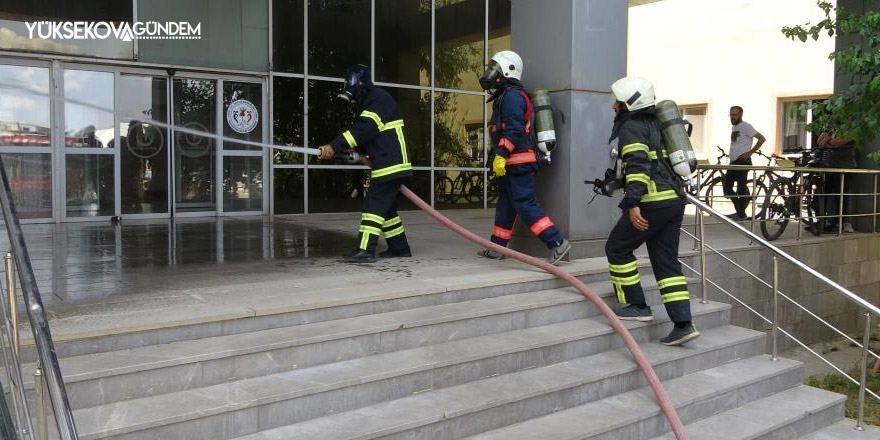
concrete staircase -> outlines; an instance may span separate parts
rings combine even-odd
[[[590,303],[555,280],[544,280],[333,305],[258,318],[238,319],[59,343],[58,351],[81,439],[319,439],[323,440],[408,439],[672,439],[668,427],[644,379],[616,334]],[[765,334],[729,325],[728,304],[692,302],[696,324],[704,336],[684,347],[665,347],[656,342],[671,329],[652,278],[644,279],[657,318],[654,322],[627,324],[658,373],[694,439],[860,439],[856,434],[879,440],[877,432],[859,433],[842,424],[844,397],[802,385],[802,365],[785,359],[774,363],[764,354]],[[610,304],[616,302],[606,275],[596,274],[583,277]]]

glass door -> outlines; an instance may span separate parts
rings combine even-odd
[[[173,108],[173,125],[189,129],[185,132],[173,130],[174,194],[175,214],[199,212],[204,213],[217,213],[217,204],[215,192],[217,169],[217,153],[216,142],[213,137],[202,136],[192,132],[216,133],[217,109],[217,81],[208,79],[182,79],[174,78],[172,96]]]
[[[264,111],[265,91],[264,82],[254,82],[222,80],[223,102],[221,115],[223,123],[223,158],[221,171],[223,179],[222,211],[226,213],[241,213],[245,212],[264,213],[264,171],[268,154],[263,147],[239,143],[231,139],[260,143],[266,142],[267,138],[266,120]]]

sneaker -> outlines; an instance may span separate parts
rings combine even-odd
[[[844,233],[854,233],[854,230],[851,224],[849,223],[844,223],[843,230]]]
[[[494,251],[492,250],[486,249],[477,253],[477,255],[488,259],[497,260],[501,260],[506,259],[504,255]]]
[[[670,334],[664,338],[660,339],[661,343],[668,346],[677,346],[693,340],[699,337],[700,334],[692,323],[685,328],[681,328],[674,327]]]
[[[374,263],[377,261],[376,256],[374,252],[369,252],[365,250],[356,250],[345,257],[345,263]]]
[[[738,213],[735,213],[731,214],[726,216],[726,217],[731,220],[736,221],[740,221],[744,220],[744,217],[739,215]]]
[[[412,257],[411,250],[408,248],[403,250],[395,250],[389,249],[378,254],[380,258],[403,258]]]
[[[640,308],[633,305],[628,305],[628,306],[615,310],[615,313],[620,320],[628,321],[651,322],[654,318],[650,307]]]
[[[567,255],[571,248],[571,243],[567,239],[563,239],[562,241],[557,244],[557,246],[552,249],[551,255],[547,258],[547,262],[554,265]]]

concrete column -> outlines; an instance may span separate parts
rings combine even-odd
[[[611,84],[626,74],[627,46],[627,2],[602,0],[556,0],[550,1],[512,0],[512,17],[511,21],[512,49],[521,55],[524,61],[524,83],[529,90],[543,88],[551,91],[551,99],[556,110],[555,124],[559,145],[553,155],[553,167],[540,169],[537,181],[538,200],[573,244],[572,258],[604,255],[604,242],[620,214],[617,204],[620,200],[600,196],[588,207],[587,203],[594,193],[582,181],[601,177],[610,165],[608,138],[613,124]],[[546,251],[525,226],[520,224],[515,235],[514,247],[538,254]]]
[[[880,149],[880,139],[875,139],[856,153],[858,167],[868,169],[878,169],[878,164],[866,156],[871,153]],[[855,176],[852,180],[851,187],[854,193],[872,193],[874,188],[874,176]],[[851,213],[866,214],[871,213],[874,208],[875,199],[868,197],[855,197],[851,202]],[[838,0],[838,6],[842,7],[854,12],[864,12],[872,7],[862,0]],[[861,232],[871,232],[874,220],[870,217],[859,217],[852,221],[854,227]],[[835,92],[849,87],[850,77],[837,73],[835,77]],[[835,42],[836,50],[843,50],[852,44],[852,37],[837,37]],[[878,200],[876,205],[880,207],[880,200]],[[836,67],[835,72],[841,72]]]

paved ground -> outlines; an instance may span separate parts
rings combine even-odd
[[[479,248],[450,232],[419,211],[402,213],[411,239],[415,258],[383,261],[375,265],[350,266],[341,263],[340,256],[352,248],[359,215],[347,214],[240,218],[125,221],[119,226],[103,223],[77,223],[26,226],[27,243],[56,338],[64,339],[94,334],[269,313],[296,308],[424,289],[443,289],[548,276],[514,261],[497,263],[476,257]],[[485,232],[491,228],[492,210],[446,211],[450,217],[472,231]],[[722,225],[706,227],[710,245],[728,250],[749,245],[748,241]],[[605,271],[604,257],[567,263],[568,271]],[[681,251],[692,252],[693,241],[684,237]],[[795,240],[794,232],[780,242]]]

